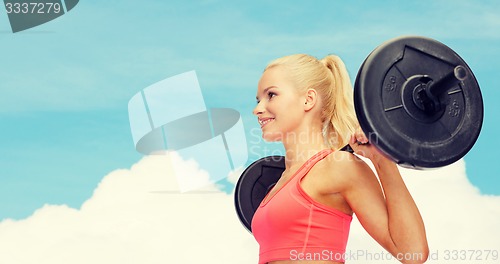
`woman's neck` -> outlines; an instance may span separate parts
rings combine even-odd
[[[320,151],[328,148],[324,141],[323,135],[321,129],[312,127],[307,127],[297,132],[289,132],[283,142],[286,153],[285,158],[285,165],[287,170],[288,169],[302,164]]]

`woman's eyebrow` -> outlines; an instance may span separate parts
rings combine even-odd
[[[272,85],[274,86],[270,86],[264,89],[262,93],[265,94],[269,89],[273,88],[277,88],[279,87]],[[259,100],[259,98],[257,94],[256,99],[258,102]]]

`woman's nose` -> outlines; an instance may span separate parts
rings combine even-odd
[[[260,114],[262,114],[264,110],[263,111],[263,107],[261,103],[259,102],[253,110],[253,114],[257,116]]]

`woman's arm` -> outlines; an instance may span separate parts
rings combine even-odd
[[[346,178],[342,193],[363,226],[372,237],[395,257],[403,263],[424,263],[428,256],[428,247],[424,225],[421,215],[406,186],[395,163],[384,156],[371,144],[361,145],[353,143],[359,141],[363,143],[369,143],[363,133],[357,133],[351,140],[351,145],[356,153],[368,158],[373,162],[381,184],[366,163],[354,156],[354,161],[344,163],[344,171],[353,172]]]

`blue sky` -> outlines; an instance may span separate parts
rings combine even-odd
[[[24,218],[44,204],[65,204],[77,208],[89,197],[103,176],[116,169],[129,167],[143,156],[134,149],[128,121],[127,104],[133,95],[153,83],[186,71],[196,70],[207,107],[229,107],[240,111],[250,141],[250,131],[257,128],[256,119],[250,114],[255,102],[256,84],[265,65],[274,58],[294,53],[307,53],[320,57],[334,52],[345,60],[353,81],[360,64],[369,52],[385,40],[402,35],[422,35],[437,39],[451,47],[465,59],[474,72],[482,90],[485,106],[485,120],[479,141],[465,158],[469,180],[483,193],[500,195],[500,169],[494,166],[500,144],[495,138],[500,131],[500,125],[495,114],[500,112],[497,75],[500,52],[500,2],[482,1],[480,6],[469,1],[362,1],[351,3],[336,1],[275,1],[271,4],[264,1],[143,1],[81,1],[74,9],[62,17],[30,30],[12,34],[5,11],[0,11],[0,45],[2,55],[0,61],[0,117],[2,145],[0,151],[0,218]],[[249,160],[255,160],[260,156],[252,152]],[[178,98],[179,103],[190,98]],[[272,144],[269,149],[279,148]]]

